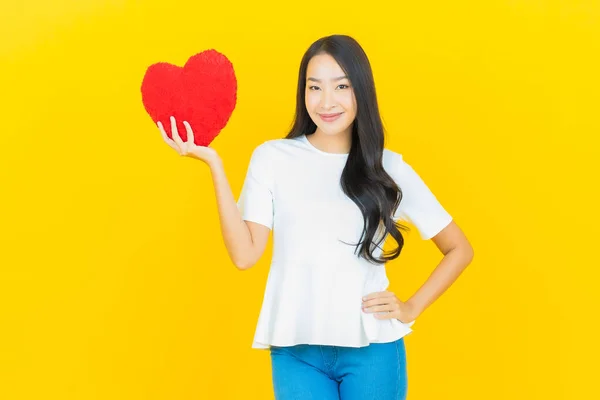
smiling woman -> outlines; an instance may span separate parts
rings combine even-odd
[[[356,115],[356,100],[348,78],[343,72],[333,57],[326,53],[314,56],[309,63],[307,69],[308,76],[307,81],[306,106],[310,116],[314,120],[319,118],[324,122],[331,122],[338,121],[341,126],[333,127],[324,124],[323,131],[328,132],[334,129],[348,130]],[[341,73],[341,75],[336,77],[317,78],[314,76],[327,76],[333,73]],[[346,136],[349,136],[350,132],[345,132]]]
[[[319,39],[309,47],[301,61],[297,90],[296,114],[293,126],[285,138],[266,141],[254,150],[238,203],[242,219],[246,221],[254,243],[259,243],[259,250],[246,253],[242,269],[250,268],[260,256],[269,231],[273,230],[273,257],[253,344],[253,348],[270,349],[275,398],[364,399],[370,398],[405,399],[407,391],[407,379],[404,340],[416,318],[452,283],[471,260],[472,249],[452,217],[402,156],[384,147],[384,137],[370,64],[361,46],[350,36],[334,35]],[[411,221],[424,239],[433,239],[445,255],[436,274],[406,303],[389,291],[385,263],[399,256],[404,244],[400,220]],[[381,245],[389,235],[397,242],[397,248],[384,253]]]
[[[318,127],[314,141],[319,140],[326,151],[336,152],[341,151],[345,153],[349,152],[352,125],[356,116],[356,98],[348,77],[333,57],[326,53],[314,55],[308,63],[306,70],[307,77],[306,82],[305,105],[308,114]],[[319,138],[323,135],[330,135],[324,140]],[[332,144],[335,148],[326,148]]]
[[[328,398],[318,382],[347,398],[349,390],[383,389],[362,397],[370,400],[396,384],[402,394],[403,347],[390,345],[400,336],[406,341],[412,398],[455,400],[593,399],[598,355],[596,317],[598,311],[596,233],[600,201],[593,188],[599,172],[599,127],[600,1],[464,1],[343,3],[302,2],[303,10],[319,10],[309,16],[290,3],[267,10],[248,1],[220,2],[145,0],[24,0],[0,2],[0,86],[2,90],[3,144],[0,148],[0,399],[218,399],[273,398],[272,385],[263,384],[272,367],[250,349],[272,345],[277,384],[290,377],[299,398]],[[140,103],[139,80],[150,63],[163,59],[182,66],[191,54],[209,48],[225,49],[241,79],[239,103],[229,124],[211,147],[165,142]],[[380,135],[367,79],[355,45],[339,37],[317,41],[304,65],[300,59],[325,26],[360,35],[376,73],[379,108],[389,129],[380,164],[403,192],[394,220],[410,226],[413,232],[399,228],[405,241],[401,256],[386,265],[390,286],[382,268],[353,253],[366,221],[388,186],[379,184],[379,150],[369,145]],[[458,285],[431,309],[422,311],[457,275],[471,252],[453,221],[436,234],[448,219],[416,173],[423,178],[477,247],[477,260]],[[356,115],[348,142],[341,140],[347,114],[330,123],[321,115],[342,112],[342,96],[350,92],[356,97]],[[284,126],[295,96],[285,88],[299,82],[296,138],[272,128]],[[356,369],[355,387],[350,384],[352,373],[333,360],[372,366],[376,371],[391,372],[385,380]],[[202,128],[180,116],[176,121],[182,138]],[[294,355],[316,363],[317,368],[278,361]],[[307,109],[306,96],[321,96],[322,107]],[[332,56],[331,68],[318,73],[312,67]],[[349,177],[349,196],[341,189],[342,175]],[[566,231],[556,229],[563,216],[569,217]],[[384,249],[393,251],[397,243],[391,235]],[[161,124],[168,132],[174,124],[166,117]],[[235,206],[246,173],[246,189]],[[296,69],[311,62],[310,71]]]

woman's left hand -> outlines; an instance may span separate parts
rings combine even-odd
[[[395,318],[404,323],[408,323],[414,321],[417,317],[418,313],[410,303],[404,302],[398,299],[394,293],[389,291],[384,291],[382,292],[375,292],[363,297],[362,308],[364,312],[371,313],[384,313],[382,314],[375,314],[374,317],[378,319],[388,319]]]

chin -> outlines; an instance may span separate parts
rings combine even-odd
[[[346,131],[350,126],[351,128],[351,124],[346,125],[345,123],[344,125],[340,126],[333,127],[331,126],[318,126],[322,132],[323,132],[328,135],[333,136],[340,134],[341,134]]]

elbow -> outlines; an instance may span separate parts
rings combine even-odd
[[[243,271],[251,268],[257,263],[258,259],[252,249],[248,249],[250,250],[241,251],[239,256],[232,258],[234,264],[238,270]]]
[[[252,263],[247,260],[234,260],[234,264],[237,269],[241,271],[247,270],[253,266],[253,263]]]
[[[452,257],[456,258],[459,262],[462,268],[466,268],[473,261],[474,255],[474,249],[467,240],[465,242],[453,248],[449,251],[443,254],[446,256],[452,254]]]
[[[463,255],[465,262],[465,264],[468,265],[473,261],[474,255],[474,250],[470,243],[466,243],[468,244],[464,247],[463,254]]]

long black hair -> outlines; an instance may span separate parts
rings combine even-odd
[[[357,105],[356,117],[352,125],[352,145],[340,181],[343,191],[361,210],[364,220],[362,236],[356,246],[359,255],[376,264],[382,264],[399,256],[405,242],[400,231],[409,228],[393,221],[393,216],[402,198],[402,191],[383,168],[382,159],[384,147],[384,129],[379,112],[373,75],[370,63],[363,49],[355,39],[346,35],[331,35],[315,41],[307,50],[302,58],[299,70],[295,116],[293,124],[285,139],[291,139],[305,134],[309,135],[314,133],[317,126],[309,116],[305,103],[305,91],[307,66],[313,56],[327,54],[334,58],[341,68],[345,72],[353,87]],[[373,246],[379,247],[388,233],[397,243],[397,248],[383,253],[378,259],[373,256]],[[375,242],[375,234],[382,233]]]

